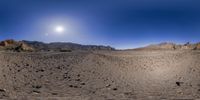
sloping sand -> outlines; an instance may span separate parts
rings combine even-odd
[[[55,52],[37,53],[18,53],[0,52],[0,98],[6,99],[33,100],[37,99],[38,100],[133,100],[137,99],[142,100],[151,99],[149,100],[187,99],[193,99],[200,98],[200,51],[181,50],[173,51],[168,51],[164,50],[162,51],[156,50],[158,51],[110,51],[88,52],[83,52],[77,51],[66,53]]]

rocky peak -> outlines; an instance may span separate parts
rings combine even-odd
[[[0,42],[0,46],[5,46],[3,47],[10,46],[16,44],[16,41],[15,41],[11,39],[7,40],[5,40]]]
[[[1,49],[6,50],[15,51],[19,51],[17,52],[22,51],[34,51],[34,48],[33,48],[25,43],[21,41],[17,41],[10,39],[9,40],[5,40],[0,42],[0,45]]]

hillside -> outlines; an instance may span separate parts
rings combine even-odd
[[[37,49],[37,50],[50,51],[48,50],[52,51],[50,50],[54,51],[58,51],[63,49],[70,50],[115,50],[115,49],[109,46],[105,46],[99,45],[100,46],[96,45],[83,45],[74,43],[66,42],[58,42],[46,43],[35,41],[27,41],[23,40],[22,42],[23,42]]]
[[[182,44],[169,43],[165,42],[163,43],[150,45],[145,47],[137,48],[133,50],[200,50],[200,43],[198,43],[190,44],[189,42],[185,44],[181,45]]]
[[[47,43],[40,42],[36,41],[24,41],[26,40],[20,41],[16,41],[11,39],[9,40],[1,41],[0,44],[0,50],[15,51],[19,52],[22,51],[32,51],[30,52],[37,51],[56,51],[54,52],[58,51],[65,52],[76,50],[92,51],[97,50],[115,50],[115,49],[109,46],[104,46],[98,45],[100,46],[94,45],[84,45],[72,43],[59,42]]]
[[[11,40],[0,41],[0,50],[13,51],[18,51],[16,52],[25,51],[35,51],[35,48],[34,48],[23,42],[19,41],[17,41],[10,39]]]

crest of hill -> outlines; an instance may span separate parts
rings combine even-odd
[[[74,50],[90,50],[88,51],[93,50],[115,50],[115,48],[109,47],[111,46],[95,45],[84,45],[78,44],[67,42],[60,42],[46,43],[35,41],[28,41],[24,40],[20,41],[16,41],[12,39],[8,39],[10,40],[5,40],[0,42],[0,50],[19,51],[17,52],[24,51],[55,51],[68,52]]]
[[[28,41],[25,40],[21,41],[35,48],[40,51],[55,51],[70,50],[90,50],[88,51],[93,50],[115,50],[115,48],[109,46],[97,45],[83,45],[74,43],[66,42],[58,42],[46,43],[35,41]]]
[[[12,39],[8,39],[8,40],[1,41],[0,44],[0,48],[1,50],[16,51],[18,52],[23,51],[34,51],[35,49],[27,44],[21,41],[16,41]]]
[[[200,50],[200,43],[196,43],[192,44],[188,42],[187,43],[182,45],[180,44],[171,43],[167,42],[165,42],[163,43],[150,45],[145,47],[134,49],[135,50]]]

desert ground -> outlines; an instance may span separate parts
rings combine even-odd
[[[196,99],[200,98],[200,51],[190,50],[161,50],[137,51],[132,50],[128,51],[83,51],[61,52],[8,52],[4,51],[0,52],[0,99],[21,100],[160,100],[183,99]]]

